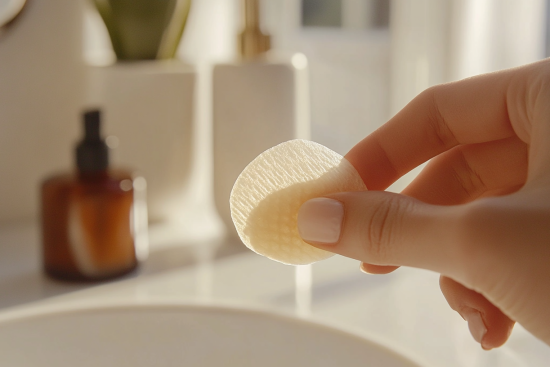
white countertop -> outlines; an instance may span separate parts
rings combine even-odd
[[[290,313],[298,312],[295,300],[295,268],[277,263],[248,251],[241,251],[243,245],[208,242],[152,249],[150,258],[139,271],[118,281],[104,284],[58,282],[43,276],[40,270],[40,254],[37,228],[32,224],[15,224],[0,228],[0,307],[3,314],[27,308],[39,308],[54,304],[92,302],[128,301],[137,303],[151,301],[194,301],[239,304],[268,308]],[[469,334],[466,322],[456,313],[449,308],[439,289],[437,274],[421,270],[403,268],[390,275],[367,275],[360,272],[357,261],[336,256],[313,265],[313,283],[310,313],[302,303],[299,313],[303,316],[349,329],[373,338],[401,351],[427,366],[466,367],[488,366],[495,367],[541,367],[550,365],[550,348],[530,335],[521,326],[516,326],[511,338],[504,347],[488,352],[482,350]]]

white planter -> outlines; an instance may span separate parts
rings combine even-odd
[[[121,166],[138,171],[147,180],[147,195],[149,219],[152,223],[177,221],[184,211],[189,189],[189,182],[193,151],[194,92],[196,79],[196,74],[193,68],[180,61],[146,61],[119,63],[107,66],[90,66],[88,105],[99,107],[103,112],[104,130],[105,135],[113,135],[119,139],[119,144],[112,155],[112,166]]]

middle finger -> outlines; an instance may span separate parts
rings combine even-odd
[[[466,203],[475,199],[488,192],[510,188],[519,187],[524,184],[527,176],[528,146],[517,137],[513,137],[490,142],[455,147],[433,159],[430,162],[414,181],[402,193],[430,204],[441,205],[457,205]]]

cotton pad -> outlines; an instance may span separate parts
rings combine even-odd
[[[259,254],[286,264],[297,265],[308,264],[331,257],[332,253],[313,247],[302,240],[297,230],[297,216],[300,206],[307,200],[337,192],[352,191],[363,191],[367,189],[357,171],[344,157],[319,144],[304,140],[291,140],[276,146],[262,153],[247,166],[237,179],[231,193],[230,201],[231,215],[237,231],[241,239],[247,247]]]

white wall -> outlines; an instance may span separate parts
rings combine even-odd
[[[355,144],[379,126],[389,118],[390,68],[390,35],[388,30],[357,29],[351,26],[340,29],[309,29],[300,27],[300,0],[267,1],[262,2],[265,12],[265,28],[273,35],[275,47],[285,51],[304,53],[308,58],[310,68],[311,116],[312,139],[344,155]]]
[[[80,131],[80,114],[84,77],[84,64],[82,60],[82,22],[81,1],[69,0],[31,0],[13,25],[0,35],[0,222],[36,216],[39,206],[39,182],[53,172],[69,168],[73,162],[73,149],[76,138]]]

